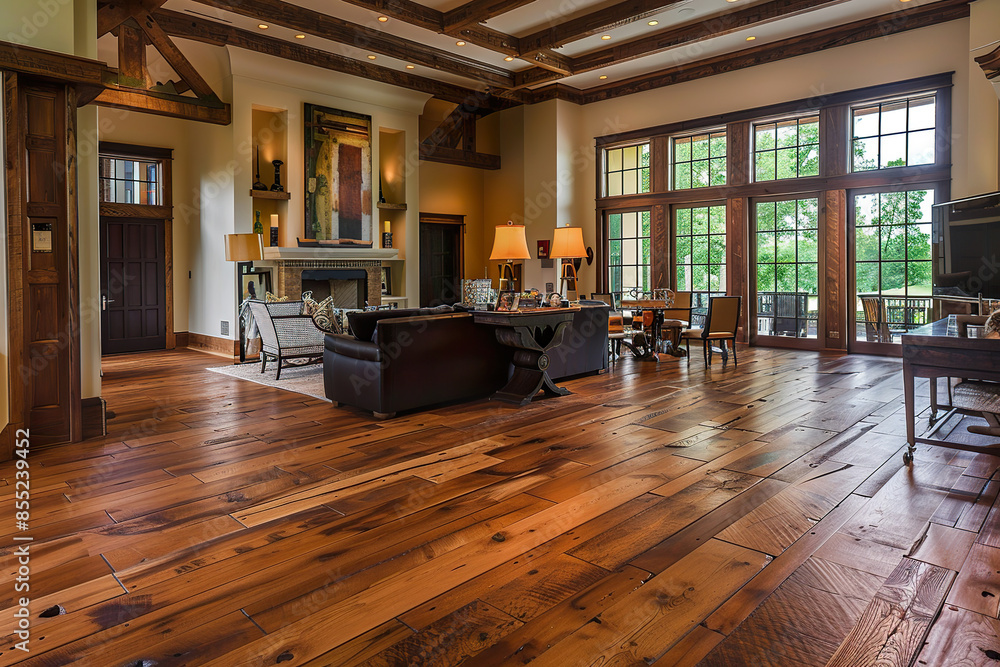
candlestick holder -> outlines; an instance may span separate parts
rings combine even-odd
[[[271,185],[270,190],[274,192],[284,192],[284,189],[280,181],[280,167],[283,163],[283,161],[277,159],[272,161],[275,171],[274,183]]]
[[[259,161],[259,146],[256,150],[255,169],[255,181],[252,185],[252,189],[256,191],[265,191],[269,188],[260,180]]]

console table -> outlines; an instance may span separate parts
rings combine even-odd
[[[565,330],[580,309],[576,307],[565,307],[508,312],[502,311],[474,311],[473,316],[475,324],[495,327],[496,341],[515,350],[513,357],[513,373],[507,384],[493,395],[492,399],[516,404],[520,406],[527,405],[542,388],[549,395],[565,396],[571,393],[566,389],[556,386],[548,375],[549,353],[562,344]]]
[[[930,379],[930,395],[931,421],[940,426],[955,412],[960,410],[949,405],[942,406],[937,403],[937,379],[942,377],[984,380],[1000,380],[1000,340],[961,337],[948,330],[948,320],[945,318],[910,331],[901,336],[906,427],[908,449],[904,454],[904,462],[910,464],[916,443],[928,444],[981,453],[998,453],[995,448],[970,445],[932,438],[937,428],[933,428],[923,437],[915,437],[915,423],[914,382],[917,377]],[[938,421],[937,412],[939,406],[949,411]]]

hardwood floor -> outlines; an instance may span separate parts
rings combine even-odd
[[[624,359],[608,374],[565,382],[572,396],[539,400],[522,409],[481,400],[378,422],[360,411],[204,371],[221,360],[192,350],[105,358],[104,396],[112,413],[108,438],[31,453],[30,567],[30,654],[17,649],[15,589],[14,464],[0,464],[4,492],[1,555],[5,575],[0,664],[51,665],[491,665],[495,664],[580,665],[995,665],[1000,657],[1000,516],[996,457],[921,446],[912,468],[905,468],[901,370],[898,360],[746,348],[737,368],[671,359],[658,364]]]

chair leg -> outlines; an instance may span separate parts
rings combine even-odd
[[[685,338],[684,340],[687,354],[686,355],[687,363],[690,364],[690,340],[689,338]]]
[[[261,366],[260,373],[263,374],[266,368],[267,354],[262,350],[260,354],[261,358]]]
[[[732,340],[732,354],[734,361],[734,367],[738,366],[738,363],[736,347],[736,341],[735,336]]]
[[[277,363],[276,381],[280,379],[280,375],[282,367],[282,360],[280,351],[278,352],[276,364]]]

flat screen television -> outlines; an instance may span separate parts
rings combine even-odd
[[[934,205],[933,210],[934,235],[939,262],[934,280],[934,293],[942,295],[981,297],[1000,300],[1000,191]]]

